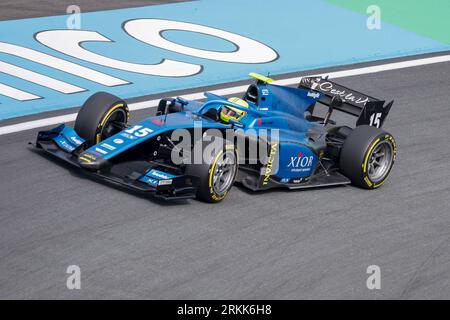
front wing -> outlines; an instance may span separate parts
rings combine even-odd
[[[112,163],[104,169],[98,170],[87,170],[79,165],[85,161],[79,159],[85,156],[84,150],[85,144],[85,140],[78,136],[74,130],[64,125],[62,125],[52,130],[39,132],[35,146],[40,149],[53,156],[80,169],[83,172],[88,175],[116,185],[119,185],[138,192],[148,193],[155,197],[166,200],[171,199],[189,199],[195,197],[198,185],[198,178],[193,176],[184,175],[175,173],[173,169],[169,172],[170,168],[166,168],[163,163],[146,161],[126,161],[118,163]]]

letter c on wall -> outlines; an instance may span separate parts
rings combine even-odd
[[[124,30],[131,36],[147,44],[186,55],[213,60],[228,62],[253,64],[270,62],[277,59],[278,55],[273,49],[262,43],[246,37],[222,30],[206,26],[191,23],[168,20],[156,19],[138,19],[125,22],[123,26]],[[169,30],[187,31],[205,34],[223,39],[233,43],[238,49],[232,52],[218,52],[194,48],[175,43],[164,38],[161,33]]]
[[[139,73],[150,75],[179,77],[182,76],[191,76],[200,72],[202,67],[198,65],[182,62],[166,59],[162,59],[160,63],[156,64],[140,64],[128,62],[106,57],[88,50],[80,46],[84,42],[94,41],[105,42],[110,42],[112,41],[95,31],[73,30],[50,30],[37,33],[35,37],[41,43],[52,49],[73,57],[93,63],[117,69]]]

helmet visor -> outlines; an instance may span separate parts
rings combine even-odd
[[[245,112],[237,109],[232,109],[226,106],[223,106],[221,112],[226,116],[231,118],[238,119],[245,114]]]

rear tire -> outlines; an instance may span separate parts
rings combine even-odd
[[[381,186],[387,180],[396,158],[396,142],[392,135],[378,128],[365,125],[357,127],[349,134],[344,143],[340,156],[340,169],[342,173],[350,179],[353,184],[366,189],[375,189]]]
[[[111,94],[104,92],[98,92],[89,97],[83,105],[78,113],[75,123],[74,129],[81,137],[88,141],[89,146],[90,145],[96,144],[114,134],[121,131],[120,127],[125,128],[128,122],[129,116],[129,110],[127,104],[119,98]]]

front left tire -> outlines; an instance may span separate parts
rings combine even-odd
[[[75,123],[74,129],[81,137],[88,141],[88,145],[94,145],[111,136],[119,132],[127,126],[129,115],[129,110],[125,101],[111,94],[104,92],[98,92],[89,97],[83,105],[78,113]]]

